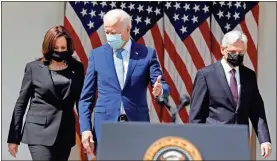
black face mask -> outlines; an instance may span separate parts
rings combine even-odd
[[[51,53],[51,58],[56,61],[59,62],[66,60],[69,56],[68,52],[66,51],[61,52],[53,51],[52,55]]]
[[[227,62],[231,64],[231,65],[235,67],[241,65],[243,63],[244,55],[245,54],[240,54],[228,53]]]

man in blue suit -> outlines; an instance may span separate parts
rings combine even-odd
[[[150,122],[146,94],[149,81],[152,84],[154,97],[160,97],[169,95],[169,88],[163,77],[157,57],[156,52],[153,48],[147,47],[136,43],[130,39],[131,23],[131,17],[125,11],[118,9],[108,11],[104,18],[104,28],[108,43],[100,47],[93,50],[89,58],[88,66],[83,88],[79,103],[79,119],[82,136],[82,142],[84,147],[88,153],[91,153],[94,147],[94,143],[92,134],[91,117],[92,112],[95,104],[94,127],[95,136],[98,143],[101,136],[100,130],[102,122],[109,121],[141,121]],[[98,91],[98,95],[97,102],[95,99],[96,91]]]

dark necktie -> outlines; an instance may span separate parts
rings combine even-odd
[[[236,71],[237,70],[233,69],[229,72],[231,72],[230,82],[230,86],[234,101],[237,106],[238,100],[238,92],[237,83],[235,75]]]

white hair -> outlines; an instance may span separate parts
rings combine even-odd
[[[123,27],[127,27],[129,25],[131,29],[132,25],[132,19],[130,15],[128,13],[121,9],[114,9],[109,11],[104,15],[103,19],[104,21],[104,22],[108,20],[115,19],[115,18],[119,18],[119,20],[123,26]]]
[[[235,30],[231,31],[225,34],[222,40],[222,42],[221,46],[224,47],[228,47],[226,46],[231,45],[239,41],[242,41],[245,45],[246,48],[247,46],[247,40],[248,42],[246,35],[240,31],[238,30]]]

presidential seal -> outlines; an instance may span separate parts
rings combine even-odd
[[[169,136],[170,137],[165,137],[158,140],[153,143],[147,150],[144,156],[144,160],[158,160],[162,161],[171,160],[177,160],[175,161],[182,160],[202,160],[202,157],[198,149],[190,142],[189,141],[182,138],[181,137]]]

